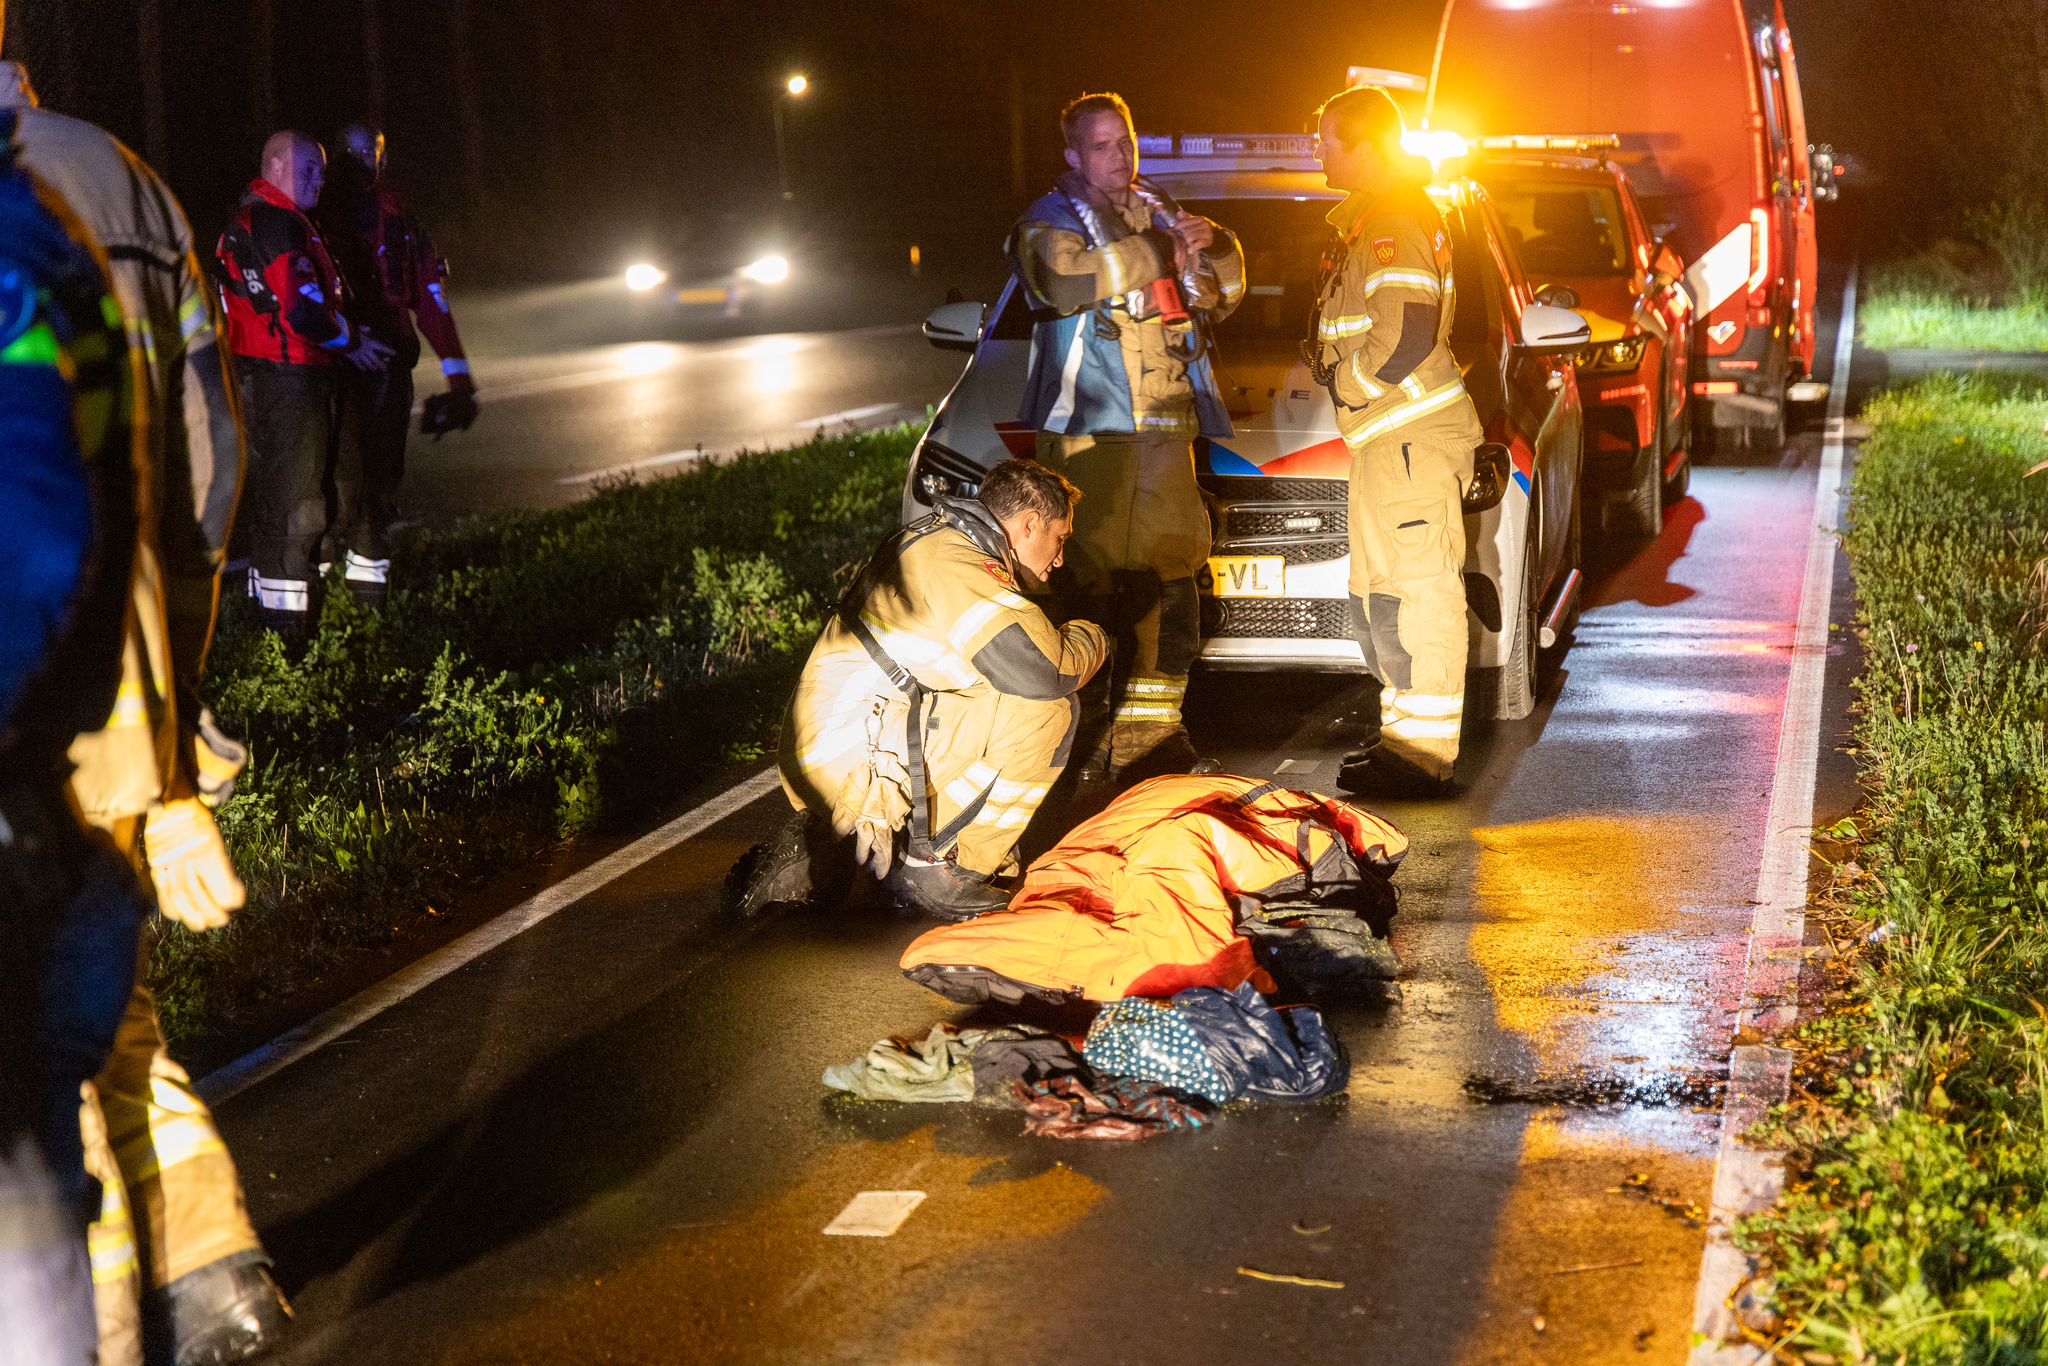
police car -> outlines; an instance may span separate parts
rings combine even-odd
[[[1140,138],[1143,172],[1188,208],[1232,228],[1245,248],[1248,291],[1237,311],[1216,329],[1218,380],[1236,431],[1230,439],[1196,441],[1197,470],[1214,522],[1215,542],[1202,590],[1204,664],[1211,668],[1363,671],[1364,661],[1350,626],[1347,498],[1349,462],[1329,393],[1313,383],[1299,353],[1330,231],[1324,219],[1339,195],[1327,188],[1306,135],[1185,135]],[[1484,190],[1470,180],[1448,180],[1431,188],[1450,228],[1458,301],[1451,342],[1499,463],[1499,501],[1467,515],[1467,584],[1474,710],[1514,720],[1533,711],[1538,650],[1564,641],[1575,618],[1579,587],[1581,410],[1573,357],[1592,337],[1584,318],[1536,300]],[[931,343],[972,355],[915,451],[902,503],[906,522],[924,514],[933,495],[974,490],[984,471],[1006,456],[1032,454],[1036,434],[1020,421],[1033,320],[1014,279],[991,308],[969,301],[941,306],[924,323]]]

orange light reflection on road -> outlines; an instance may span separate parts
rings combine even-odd
[[[1702,927],[1689,914],[1686,854],[1726,834],[1704,818],[1604,813],[1478,830],[1472,958],[1490,985],[1500,1025],[1522,1036],[1542,1072],[1575,1075],[1588,1072],[1653,1074],[1695,1070],[1709,1063],[1696,1036],[1714,957],[1699,937]]]

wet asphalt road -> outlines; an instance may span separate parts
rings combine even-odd
[[[1393,941],[1406,965],[1401,1002],[1329,1010],[1354,1062],[1347,1094],[1312,1107],[1229,1110],[1211,1130],[1125,1146],[1027,1140],[1014,1113],[865,1103],[827,1095],[817,1074],[887,1036],[961,1014],[898,976],[894,957],[921,926],[881,912],[822,907],[737,927],[716,912],[725,870],[771,826],[779,799],[755,803],[228,1103],[221,1119],[304,1330],[291,1359],[303,1362],[1679,1362],[1686,1352],[1703,1233],[1689,1211],[1708,1202],[1718,1107],[1771,783],[1820,444],[1811,431],[1779,453],[1703,466],[1657,542],[1593,567],[1585,617],[1534,718],[1469,735],[1455,800],[1372,803],[1412,836]],[[1364,697],[1339,679],[1208,676],[1196,684],[1196,738],[1233,771],[1327,784]],[[930,1197],[889,1239],[825,1239],[818,1232],[856,1191],[920,1189]],[[1240,1265],[1343,1282],[1337,1290],[1261,1283],[1236,1274]],[[1824,753],[1819,817],[1844,805],[1844,762]],[[1830,660],[1827,736],[1843,727],[1845,657]]]
[[[562,347],[535,354],[479,354],[474,360],[483,412],[475,428],[437,441],[412,436],[401,505],[411,520],[438,521],[463,513],[558,505],[585,496],[593,480],[632,471],[638,478],[677,472],[704,456],[788,446],[811,438],[919,418],[942,398],[961,370],[962,353],[938,351],[923,340],[915,323],[898,322],[838,331],[789,331],[725,337],[709,327],[665,337]],[[440,387],[424,365],[416,376],[424,394]]]

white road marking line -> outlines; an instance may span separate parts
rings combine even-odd
[[[780,780],[772,767],[741,782],[575,874],[543,890],[394,975],[199,1080],[196,1091],[214,1107],[316,1051],[429,986],[652,859],[769,794]]]
[[[798,422],[794,426],[799,429],[822,429],[837,426],[850,426],[878,416],[908,410],[901,405],[890,403],[883,403],[845,410]]]
[[[913,1190],[896,1191],[866,1191],[858,1193],[822,1231],[824,1235],[839,1236],[888,1237],[899,1229],[914,1209],[926,1200],[926,1192]]]
[[[1770,1039],[1796,1021],[1808,883],[1809,850],[1837,546],[1837,519],[1846,440],[1846,407],[1854,342],[1858,268],[1853,262],[1844,293],[1832,371],[1829,406],[1792,659],[1737,1025]],[[1751,1148],[1740,1136],[1788,1093],[1792,1054],[1774,1045],[1744,1043],[1731,1051],[1708,1234],[1695,1300],[1693,1366],[1731,1366],[1767,1361],[1761,1350],[1747,1344],[1720,1345],[1735,1329],[1728,1301],[1753,1273],[1750,1261],[1731,1241],[1735,1221],[1773,1205],[1783,1187],[1782,1154]]]
[[[594,483],[605,479],[700,459],[716,459],[721,453],[698,446],[674,451],[597,470],[558,478],[555,482],[560,486]]]

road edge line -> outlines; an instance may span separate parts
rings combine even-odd
[[[465,934],[325,1012],[211,1072],[196,1083],[195,1090],[210,1106],[217,1106],[298,1061],[670,849],[769,794],[780,783],[777,770],[771,767],[742,781],[572,875],[545,888]]]
[[[1744,992],[1737,1018],[1738,1033],[1773,1038],[1797,1021],[1813,813],[1846,438],[1846,409],[1852,369],[1860,263],[1852,261],[1843,296],[1811,531],[1744,974]],[[1731,1049],[1707,1234],[1694,1305],[1691,1366],[1748,1366],[1769,1360],[1762,1350],[1747,1342],[1727,1343],[1737,1330],[1737,1314],[1729,1303],[1753,1273],[1751,1261],[1733,1242],[1734,1222],[1774,1205],[1784,1188],[1783,1153],[1747,1145],[1741,1136],[1789,1094],[1792,1052],[1771,1044],[1742,1043]]]

